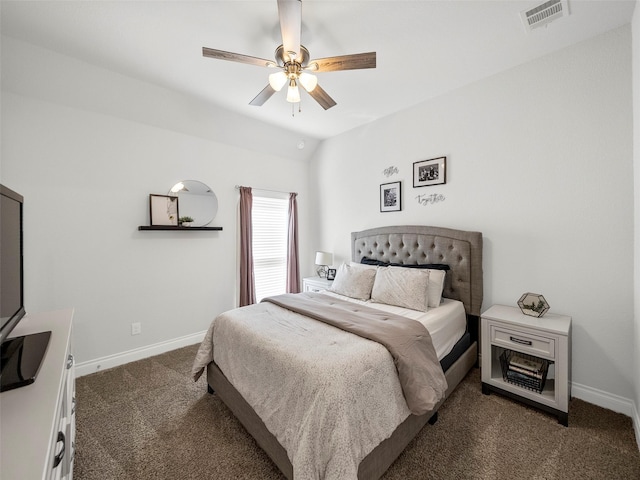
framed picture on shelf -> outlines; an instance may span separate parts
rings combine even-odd
[[[401,181],[396,182],[380,184],[380,212],[401,211]]]
[[[419,161],[413,163],[413,188],[419,187],[446,184],[446,157],[439,157],[432,159]]]
[[[178,212],[178,197],[173,196],[150,194],[149,198],[150,206],[150,225],[155,226],[178,226],[178,221],[179,217]]]

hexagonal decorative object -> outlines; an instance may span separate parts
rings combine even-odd
[[[548,311],[550,307],[543,295],[534,293],[524,293],[520,298],[517,303],[523,314],[535,317],[541,317]]]

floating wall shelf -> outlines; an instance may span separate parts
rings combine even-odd
[[[178,230],[183,231],[221,231],[224,229],[221,227],[206,227],[208,226],[201,227],[197,227],[167,226],[139,226],[137,230],[144,231],[155,230],[170,231],[174,231]]]

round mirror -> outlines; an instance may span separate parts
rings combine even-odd
[[[208,225],[216,216],[218,207],[218,201],[214,192],[205,184],[201,182],[192,180],[184,180],[174,185],[170,190],[169,195],[178,196],[178,212],[182,224],[183,217],[190,217],[192,220],[191,226],[200,227]]]

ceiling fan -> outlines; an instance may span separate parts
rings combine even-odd
[[[203,56],[216,59],[220,59],[264,67],[279,68],[278,72],[269,75],[269,83],[249,104],[255,106],[261,106],[275,93],[288,84],[287,101],[293,103],[300,103],[300,94],[298,85],[300,85],[326,110],[337,104],[318,84],[317,77],[310,72],[323,72],[372,68],[376,68],[376,52],[372,52],[322,58],[310,60],[309,51],[300,43],[301,31],[301,0],[278,0],[279,23],[283,42],[275,51],[275,61],[219,50],[203,47]]]

